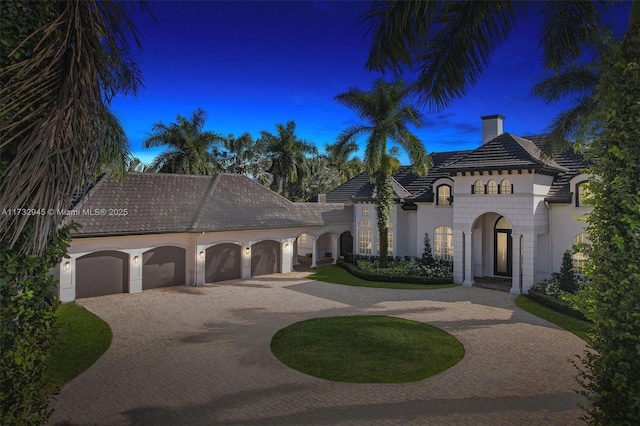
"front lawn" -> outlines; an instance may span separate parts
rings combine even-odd
[[[67,303],[59,306],[57,310],[58,336],[52,350],[49,366],[46,372],[46,377],[50,384],[52,392],[77,376],[96,362],[109,347],[112,339],[112,332],[107,323],[83,307],[73,303]]]
[[[319,281],[337,284],[366,287],[397,289],[409,289],[413,290],[418,289],[422,290],[454,287],[458,284],[421,284],[403,283],[381,282],[364,280],[354,276],[347,271],[339,267],[331,265],[332,266],[322,266],[317,268],[315,273],[307,277]]]
[[[515,302],[517,306],[526,311],[555,324],[576,335],[586,341],[586,335],[593,332],[593,324],[553,310],[546,307],[536,302],[525,296],[521,295],[516,298]]]
[[[345,317],[316,318],[292,324],[276,333],[271,342],[272,351],[279,360],[291,368],[312,376],[334,381],[362,383],[400,383],[420,380],[432,376],[453,366],[464,357],[464,349],[461,343],[448,333],[431,325],[399,318],[382,316],[349,316]]]

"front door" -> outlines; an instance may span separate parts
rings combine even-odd
[[[511,230],[501,229],[495,229],[495,245],[494,268],[494,274],[501,276],[512,276],[512,243]]]

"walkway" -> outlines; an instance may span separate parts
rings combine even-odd
[[[584,401],[576,393],[575,369],[570,361],[585,348],[583,340],[515,307],[512,294],[476,288],[460,287],[436,290],[392,290],[343,286],[306,280],[303,272],[196,287],[176,287],[87,299],[78,302],[107,321],[115,334],[110,348],[96,364],[63,388],[54,405],[53,425],[325,425],[564,425],[581,424],[578,404]],[[384,314],[435,324],[457,337],[465,345],[466,355],[460,363],[443,373],[418,382],[402,384],[356,384],[329,382],[294,371],[279,363],[269,351],[270,339],[276,331],[296,321],[316,317],[357,314]]]

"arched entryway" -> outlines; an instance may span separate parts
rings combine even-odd
[[[353,255],[353,236],[350,231],[345,231],[340,236],[340,256],[345,257],[349,255]]]
[[[242,265],[241,246],[231,243],[223,243],[214,245],[206,249],[205,258],[205,282],[207,283],[230,280],[242,278]]]
[[[251,247],[251,276],[256,276],[277,273],[281,272],[281,266],[282,262],[281,257],[281,246],[280,242],[271,240],[266,240],[255,243]]]
[[[117,251],[100,251],[80,257],[76,261],[76,298],[92,297],[127,292],[129,281],[129,254]]]
[[[185,285],[185,249],[173,246],[162,246],[143,252],[142,290],[179,285]]]

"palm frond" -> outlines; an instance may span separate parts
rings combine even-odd
[[[603,9],[608,7],[608,1],[575,0],[573,1],[555,1],[543,2],[539,13],[543,18],[543,23],[539,35],[539,47],[543,53],[543,63],[546,69],[557,70],[581,56],[587,46],[598,44],[603,36],[601,18],[601,11],[597,10],[599,5]]]
[[[571,141],[574,137],[589,120],[597,106],[592,97],[586,96],[577,101],[574,107],[557,115],[554,119],[552,123],[547,129],[549,135],[547,144],[542,149],[543,154],[549,157],[556,152],[562,152],[570,148],[572,145]]]
[[[532,95],[539,97],[547,104],[556,101],[560,100],[571,94],[576,94],[581,96],[588,95],[592,95],[599,80],[599,73],[589,67],[579,64],[575,64],[562,69],[560,73],[554,72],[547,73],[542,79],[535,84],[532,90]]]

